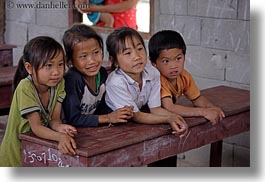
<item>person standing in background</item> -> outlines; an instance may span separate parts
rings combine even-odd
[[[138,28],[136,21],[136,6],[139,0],[105,0],[105,2],[103,6],[94,4],[90,4],[90,6],[80,6],[85,3],[87,4],[87,0],[75,0],[75,3],[77,8],[79,12],[83,14],[85,13],[98,12],[111,13],[114,19],[114,21],[113,28],[117,28],[125,26],[125,27],[129,27],[134,29],[137,30]],[[100,22],[95,25],[99,26],[104,26],[104,22]]]

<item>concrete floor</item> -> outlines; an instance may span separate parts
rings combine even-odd
[[[222,167],[250,167],[250,149],[244,146],[239,146],[235,144],[231,144],[224,141],[223,143],[222,160]],[[182,154],[179,154],[178,157],[177,166],[180,167],[209,167],[209,163],[210,145],[206,145],[201,147],[197,149],[191,150]]]
[[[222,167],[250,167],[250,163],[249,132],[245,132],[245,133],[232,137],[225,139],[223,143],[222,160]],[[187,152],[178,155],[177,164],[178,167],[208,167],[209,163],[210,145],[206,145],[201,147],[197,149],[191,150]],[[7,116],[0,116],[0,143],[1,143],[3,135],[4,135],[4,131],[3,124],[4,126],[7,120]]]

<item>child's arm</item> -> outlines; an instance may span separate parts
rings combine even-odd
[[[51,128],[56,131],[67,134],[73,137],[73,136],[77,134],[77,132],[76,128],[72,126],[67,124],[63,124],[61,120],[61,114],[62,104],[59,102],[57,102],[52,115],[51,121],[49,123]]]
[[[220,120],[222,120],[225,116],[224,112],[221,109],[221,108],[214,106],[208,99],[203,96],[201,96],[196,99],[192,101],[194,105],[195,106],[200,107],[204,107],[205,109],[204,117],[209,120],[214,124],[215,124]]]
[[[113,28],[114,22],[114,17],[109,13],[101,13],[100,18],[101,21],[104,22],[104,26],[106,27]]]
[[[133,117],[133,107],[131,106],[123,106],[125,107],[116,110],[108,114],[103,115],[99,115],[99,123],[125,123],[130,119]]]
[[[80,6],[87,3],[83,0],[75,0],[76,7],[79,7],[77,8],[81,13],[98,12],[111,12],[109,13],[118,12],[123,12],[131,9],[135,6],[136,6],[139,0],[129,0],[123,1],[119,3],[106,5],[101,6],[93,4],[90,4],[90,6]]]
[[[70,125],[63,125],[60,119],[61,111],[61,103],[57,102],[53,112],[51,121],[49,123],[52,129],[49,128],[42,125],[40,119],[39,114],[36,112],[31,113],[26,116],[30,124],[33,133],[40,137],[45,139],[54,140],[59,142],[59,146],[58,147],[61,152],[65,154],[75,154],[76,144],[73,138],[64,132],[63,131],[66,129],[68,129],[70,133],[74,134],[76,133],[76,129],[75,128],[70,126]],[[57,131],[61,131],[61,132],[57,132]],[[56,131],[53,130],[58,130]]]
[[[160,107],[156,107],[158,108],[151,108],[150,111],[152,113],[145,113],[140,111],[135,113],[134,112],[133,120],[139,123],[152,124],[157,124],[166,123],[170,124],[173,130],[173,134],[181,135],[181,136],[186,134],[187,132],[188,127],[184,119],[180,116],[172,113]]]
[[[35,135],[36,134],[39,137],[50,140],[54,140],[59,142],[59,146],[58,147],[61,152],[65,154],[75,154],[76,144],[72,137],[71,137],[68,135],[63,133],[57,132],[49,128],[42,125],[40,119],[39,114],[36,112],[32,112],[34,113],[31,113],[26,116],[30,124],[31,128],[31,129]]]
[[[194,106],[206,108],[213,107],[215,106],[205,97],[201,95],[199,97],[193,100],[192,101],[194,105]]]
[[[171,98],[169,97],[162,98],[162,106],[169,111],[180,115],[184,117],[194,117],[199,116],[204,117],[209,120],[214,124],[215,124],[220,120],[224,118],[225,116],[223,112],[220,108],[214,107],[205,97],[201,96],[200,97],[193,101],[194,106],[198,106],[196,107],[191,107],[179,105],[174,104]]]

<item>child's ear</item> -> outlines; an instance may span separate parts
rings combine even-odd
[[[114,67],[118,67],[117,61],[116,63],[111,55],[110,57],[109,55],[109,60],[112,66]]]
[[[66,62],[67,67],[69,68],[73,67],[73,62],[71,58],[68,62]]]
[[[113,63],[113,57],[111,56],[109,56],[109,60],[112,65]]]
[[[25,68],[29,75],[32,75],[33,69],[32,65],[29,63],[27,61],[24,65]]]
[[[157,66],[155,62],[151,61],[151,63],[155,68]]]

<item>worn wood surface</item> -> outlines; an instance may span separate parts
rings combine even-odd
[[[14,66],[9,66],[7,67],[0,67],[0,109],[2,109],[9,108],[11,104],[12,100],[12,94],[13,96],[12,89],[12,85],[13,79],[16,69],[16,67]],[[1,112],[0,114],[1,116]]]
[[[1,44],[0,45],[0,67],[4,67],[13,66],[13,51],[12,49],[17,47],[13,45]]]
[[[179,153],[221,140],[226,137],[232,136],[249,130],[250,124],[250,108],[249,91],[222,86],[204,90],[201,92],[216,105],[222,108],[227,117],[216,125],[212,126],[208,121],[203,118],[185,118],[190,128],[188,135],[182,138],[176,137],[171,134],[171,130],[169,125],[149,125],[133,123],[121,124],[109,128],[105,126],[94,128],[78,128],[78,134],[75,138],[78,146],[76,160],[72,160],[72,163],[62,161],[61,163],[66,163],[70,166],[76,166],[79,162],[81,166],[142,166],[156,161],[162,159],[173,156]],[[57,142],[50,141],[38,138],[33,133],[19,135],[22,140],[22,157],[24,160],[23,166],[42,166],[42,163],[29,163],[29,157],[23,155],[37,150],[39,154],[47,152],[49,150],[57,150]],[[67,161],[70,156],[64,155],[63,159]],[[182,103],[189,104],[188,102],[183,100]]]
[[[4,85],[8,85],[12,84],[14,75],[17,67],[15,66],[9,66],[7,67],[0,67],[0,87]]]

